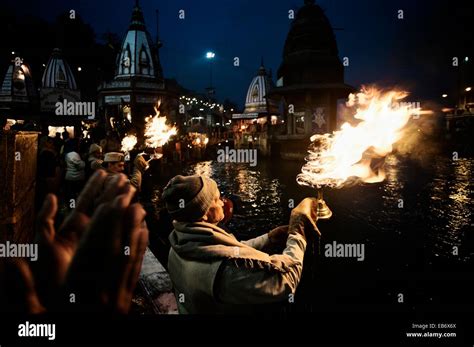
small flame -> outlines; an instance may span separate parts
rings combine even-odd
[[[125,137],[124,137],[121,143],[122,147],[121,150],[125,152],[129,152],[130,151],[134,148],[137,143],[137,137],[134,135],[129,135]]]
[[[209,139],[205,134],[194,132],[196,133],[191,133],[189,134],[192,140],[191,142],[193,146],[199,147],[203,147],[207,145],[209,143]]]
[[[406,92],[393,90],[385,92],[372,88],[363,88],[358,94],[349,94],[348,107],[357,106],[354,118],[361,121],[354,126],[346,122],[341,126],[340,130],[336,131],[331,134],[313,135],[311,139],[312,143],[308,151],[307,162],[302,168],[301,172],[297,177],[297,184],[319,188],[323,186],[340,187],[350,179],[370,183],[381,182],[386,178],[382,166],[375,170],[376,159],[380,159],[392,152],[393,144],[403,138],[403,131],[411,116],[428,113],[430,111],[423,111],[418,107],[414,107],[409,103],[398,102],[407,96]]]
[[[157,106],[153,109],[155,109],[155,116],[150,116],[145,118],[146,122],[145,127],[145,141],[147,147],[155,148],[162,147],[165,143],[169,141],[170,137],[176,135],[177,131],[176,127],[171,127],[166,124],[167,118],[164,116],[160,118],[160,112],[158,109],[160,105],[160,101],[158,101]]]

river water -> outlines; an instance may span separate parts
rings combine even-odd
[[[320,244],[310,242],[306,256],[308,260],[301,286],[300,303],[297,310],[312,311],[324,308],[331,309],[335,307],[346,310],[368,309],[409,310],[416,306],[425,305],[432,309],[448,306],[455,310],[473,306],[472,298],[473,230],[472,212],[474,207],[473,186],[474,159],[437,156],[422,162],[391,155],[385,160],[386,180],[375,184],[361,184],[339,189],[325,189],[324,198],[333,212],[332,219],[317,222],[322,235]],[[223,195],[240,199],[234,217],[227,226],[238,238],[245,239],[255,237],[279,225],[287,224],[292,200],[297,203],[306,196],[316,196],[315,190],[297,185],[295,179],[304,162],[266,159],[259,159],[256,167],[246,164],[220,163],[213,161],[204,161],[183,167],[177,166],[168,167],[159,177],[152,178],[156,199],[167,180],[175,174],[201,174],[215,179]],[[334,241],[341,243],[356,243],[365,245],[365,260],[329,258],[324,256],[324,245]],[[400,292],[404,294],[403,304],[398,301]]]

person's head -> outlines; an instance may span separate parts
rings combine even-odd
[[[56,132],[55,134],[55,138],[57,139],[61,139],[61,133],[60,132]]]
[[[62,134],[63,140],[65,140],[69,139],[70,135],[69,137],[69,132],[65,130]]]
[[[64,146],[64,153],[66,154],[72,152],[79,152],[79,143],[78,139],[74,138],[72,138],[67,141]]]
[[[93,156],[96,158],[101,158],[102,154],[102,147],[94,143],[90,145],[89,150],[89,156]]]
[[[39,146],[40,150],[42,151],[46,150],[50,151],[54,151],[55,147],[54,148],[54,143],[52,138],[48,136],[48,137],[43,138]]]
[[[54,150],[55,148],[53,138],[52,138],[48,136],[44,145],[46,146],[44,147],[50,150]]]
[[[120,173],[124,171],[125,165],[124,158],[124,154],[119,152],[110,152],[105,154],[104,160],[104,164],[105,164],[107,170],[113,173]]]
[[[197,175],[191,176],[184,176],[178,175],[170,180],[164,189],[162,197],[171,216],[175,220],[185,222],[191,222],[202,221],[214,224],[219,223],[224,217],[223,203],[220,197],[220,193],[216,182],[212,179]]]

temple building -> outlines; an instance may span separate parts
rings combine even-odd
[[[53,52],[49,59],[43,74],[40,95],[41,107],[40,105],[41,112],[54,112],[56,103],[65,99],[72,102],[80,102],[81,96],[73,72],[69,65],[63,57],[60,49],[56,48]]]
[[[81,103],[81,95],[71,68],[63,57],[60,49],[55,47],[45,67],[41,81],[41,86],[37,89],[34,84],[29,66],[19,57],[14,58],[8,68],[0,92],[0,116],[7,116],[10,123],[22,123],[26,121],[30,121],[41,125],[41,129],[49,129],[50,136],[54,136],[56,131],[61,132],[67,128],[70,135],[74,137],[74,127],[76,127],[76,133],[80,131],[82,121],[88,118],[87,114],[79,115],[66,113],[58,115],[56,107],[58,102],[65,103]]]
[[[98,99],[99,107],[103,113],[108,129],[118,131],[122,136],[125,131],[136,132],[140,143],[143,137],[144,118],[155,114],[154,108],[161,99],[161,115],[165,115],[171,118],[176,117],[178,94],[166,85],[159,57],[159,50],[161,43],[157,34],[157,41],[153,42],[149,33],[146,28],[142,11],[137,1],[133,9],[131,21],[127,32],[124,37],[116,63],[116,72],[113,80],[102,84],[98,89],[99,93]]]
[[[316,5],[314,0],[305,0],[304,6],[298,11],[291,25],[283,50],[283,60],[278,70],[276,86],[269,93],[268,97],[278,103],[285,121],[284,129],[275,129],[273,138],[272,151],[278,151],[283,158],[301,158],[305,155],[310,136],[316,133],[326,133],[335,130],[337,126],[337,107],[338,101],[343,101],[354,88],[344,83],[344,67],[339,58],[336,40],[330,23],[320,6]]]
[[[81,121],[88,119],[88,114],[75,114],[76,108],[70,115],[66,112],[57,112],[57,103],[66,104],[81,103],[81,94],[77,84],[76,79],[71,68],[63,56],[61,49],[55,47],[47,63],[42,76],[40,92],[40,120],[43,128],[48,127],[50,136],[54,136],[56,132],[68,131],[71,137],[78,135],[81,130]]]
[[[234,113],[232,116],[234,135],[235,146],[239,148],[246,147],[257,148],[266,153],[268,149],[268,123],[270,121],[274,125],[281,121],[278,117],[278,104],[273,100],[267,99],[267,95],[274,86],[272,79],[271,72],[267,72],[264,66],[262,58],[261,65],[257,73],[253,78],[250,84],[246,96],[244,113]]]
[[[0,111],[3,116],[7,116],[10,118],[24,118],[25,114],[30,114],[34,112],[38,104],[38,94],[33,82],[31,70],[28,64],[19,57],[15,57],[9,65],[2,81],[1,80],[0,99]]]

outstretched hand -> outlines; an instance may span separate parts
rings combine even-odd
[[[305,234],[304,229],[308,228],[316,231],[319,236],[321,235],[318,228],[316,224],[317,220],[318,202],[316,198],[304,198],[291,212],[289,226],[289,232],[297,232],[305,236],[310,236]]]
[[[50,306],[64,280],[80,239],[81,239],[90,223],[90,215],[95,197],[100,196],[103,202],[109,201],[122,191],[126,184],[126,177],[116,176],[106,188],[102,195],[100,191],[103,187],[104,181],[107,175],[103,170],[98,170],[90,179],[78,198],[77,205],[66,218],[60,228],[56,230],[54,221],[58,210],[58,198],[52,194],[48,194],[38,216],[38,224],[37,241],[39,249],[39,257],[37,261],[32,263],[32,268],[36,282],[37,292],[45,306]]]
[[[35,287],[35,282],[30,268],[27,261],[21,258],[15,258],[11,259],[0,261],[0,283],[6,284],[0,287],[0,312],[13,312],[27,314],[34,314],[43,313],[45,310],[38,297]]]
[[[69,270],[66,280],[65,301],[72,310],[77,309],[83,311],[109,311],[121,313],[125,313],[129,310],[133,293],[140,271],[143,258],[148,242],[148,230],[144,221],[145,212],[140,204],[130,204],[135,192],[134,187],[128,186],[125,192],[117,197],[111,202],[102,204],[93,216],[87,233],[81,242]]]
[[[87,246],[90,239],[86,236],[92,231],[97,234],[97,225],[102,225],[107,229],[120,227],[124,234],[129,235],[133,234],[132,227],[126,218],[142,218],[142,209],[140,205],[136,205],[133,209],[127,212],[127,216],[118,216],[114,221],[124,217],[123,226],[118,226],[108,219],[110,216],[96,213],[102,209],[109,207],[119,198],[123,199],[124,195],[132,197],[136,189],[130,186],[125,175],[118,175],[112,179],[106,180],[107,174],[100,169],[91,178],[79,196],[76,207],[67,217],[61,227],[56,231],[54,221],[58,208],[57,197],[51,194],[47,196],[38,218],[38,232],[39,254],[38,260],[32,263],[32,267],[38,295],[42,303],[48,308],[53,308],[65,283],[66,278],[80,243]],[[109,260],[102,249],[96,248],[97,255],[101,255],[103,260]],[[148,231],[144,225],[140,235],[147,238]],[[100,204],[95,214],[90,216],[96,203]],[[113,238],[107,241],[113,243]],[[107,245],[102,244],[105,249]]]

